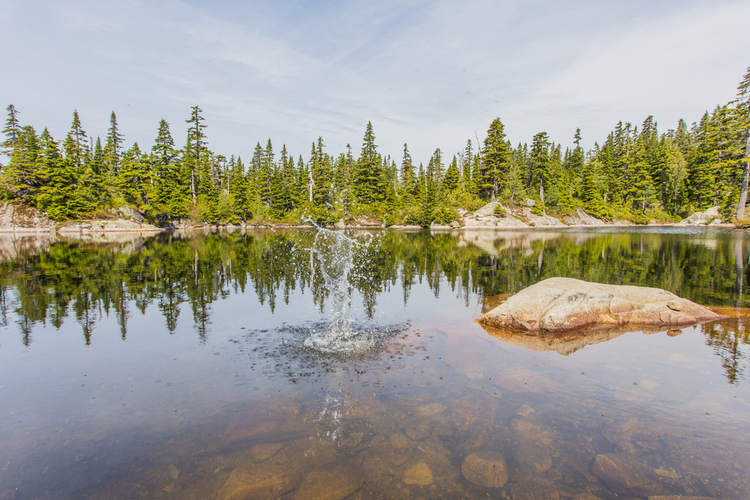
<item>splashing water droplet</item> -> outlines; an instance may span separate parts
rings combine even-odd
[[[305,346],[325,353],[348,354],[356,354],[368,351],[374,346],[374,342],[370,335],[363,331],[357,331],[352,328],[352,320],[350,314],[350,290],[349,275],[353,266],[353,258],[355,241],[340,231],[335,231],[319,227],[313,222],[318,231],[312,249],[317,260],[326,288],[330,292],[331,302],[331,324],[327,329],[313,334],[304,341]]]

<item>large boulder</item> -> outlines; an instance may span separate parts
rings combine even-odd
[[[644,325],[658,327],[680,327],[720,319],[724,317],[706,308],[661,289],[634,286],[623,286],[592,283],[570,278],[550,278],[525,289],[477,319],[479,323],[498,328],[505,328],[540,333],[554,333],[589,327],[621,327],[625,325]]]
[[[721,222],[721,214],[718,206],[707,209],[705,212],[696,212],[678,223],[678,225],[709,225],[715,221]]]

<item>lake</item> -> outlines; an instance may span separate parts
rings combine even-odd
[[[306,346],[304,340],[330,327],[332,295],[322,275],[320,257],[312,251],[316,230],[250,230],[80,237],[0,236],[0,499],[242,499],[246,498],[327,499],[445,498],[542,499],[750,498],[750,294],[750,238],[742,231],[671,227],[462,232],[348,231],[354,244],[348,301],[353,328],[369,338],[372,348],[356,354],[326,354]],[[512,294],[551,276],[664,288],[727,315],[728,319],[678,330],[538,338],[486,330],[473,320]]]

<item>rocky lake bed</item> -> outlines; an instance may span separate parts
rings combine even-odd
[[[415,233],[350,233],[358,244],[350,277],[353,324],[379,339],[372,350],[356,356],[331,356],[306,348],[302,340],[327,326],[327,293],[309,253],[313,235],[304,231],[257,230],[235,233],[115,237],[107,241],[19,238],[3,244],[4,325],[0,331],[0,498],[307,499],[456,498],[611,500],[744,499],[750,488],[750,394],[747,390],[750,354],[745,273],[734,273],[750,249],[741,232],[695,229],[613,232],[549,231],[475,235]],[[530,344],[484,328],[473,320],[535,283],[560,275],[667,289],[718,311],[721,320],[659,331],[602,332],[590,343],[572,333]]]

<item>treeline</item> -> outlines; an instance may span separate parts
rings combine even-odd
[[[573,147],[564,149],[543,131],[534,136],[531,143],[511,146],[500,118],[493,120],[481,145],[468,140],[465,148],[448,159],[438,147],[425,164],[414,164],[406,144],[399,162],[378,152],[373,127],[368,123],[357,158],[350,146],[336,156],[326,152],[323,137],[313,143],[308,157],[294,156],[284,145],[277,153],[269,139],[263,147],[259,142],[250,161],[216,154],[209,149],[201,108],[192,106],[185,145],[178,149],[167,122],[162,119],[152,148],[144,150],[136,143],[127,149],[114,112],[105,139],[89,137],[75,111],[70,131],[62,141],[55,140],[46,128],[39,134],[32,125],[21,125],[17,108],[8,105],[2,148],[9,161],[0,172],[0,196],[39,208],[56,220],[106,216],[125,204],[139,210],[147,219],[163,225],[180,220],[217,224],[278,221],[297,222],[309,217],[322,224],[364,216],[375,217],[386,225],[446,223],[458,219],[458,208],[475,209],[492,199],[508,205],[522,205],[527,197],[536,201],[534,210],[565,215],[580,207],[604,219],[623,218],[640,222],[675,219],[718,204],[727,219],[743,217],[747,196],[747,160],[750,125],[750,67],[738,89],[738,98],[707,113],[690,127],[681,119],[675,128],[661,133],[651,115],[639,126],[620,122],[602,143],[585,152],[581,145],[581,129],[576,130]]]

